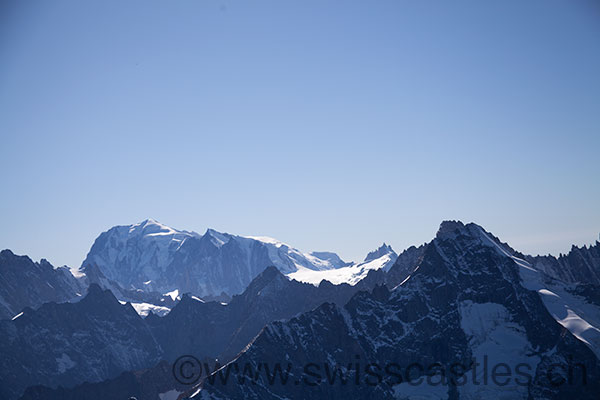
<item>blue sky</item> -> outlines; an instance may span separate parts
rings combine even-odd
[[[595,1],[239,1],[55,1],[2,1],[0,8],[0,175],[2,180],[0,246],[60,265],[79,266],[97,234],[114,225],[134,223],[150,217],[177,228],[203,232],[208,227],[232,233],[273,236],[303,250],[332,250],[349,260],[359,260],[385,240],[397,250],[430,240],[444,218],[477,222],[525,253],[566,253],[572,244],[592,244],[600,231],[600,8]]]

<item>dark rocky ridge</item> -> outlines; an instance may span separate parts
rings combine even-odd
[[[0,319],[10,319],[22,311],[25,307],[36,308],[47,302],[67,302],[76,299],[85,292],[85,286],[73,276],[67,267],[54,268],[47,260],[43,259],[39,262],[33,262],[29,257],[15,255],[11,250],[1,250],[0,255]]]
[[[0,398],[7,399],[16,398],[27,387],[33,384],[72,386],[85,381],[96,381],[113,377],[124,371],[145,368],[158,362],[161,354],[161,348],[144,321],[135,311],[130,304],[121,305],[110,291],[105,291],[96,285],[91,285],[85,298],[76,303],[46,303],[36,310],[26,308],[21,316],[12,321],[0,321]]]
[[[425,247],[418,266],[407,281],[390,292],[384,288],[358,293],[343,307],[327,304],[287,321],[279,321],[269,324],[246,351],[235,361],[239,365],[252,365],[256,371],[260,363],[274,364],[288,361],[297,366],[322,362],[332,365],[347,365],[356,358],[381,365],[394,363],[404,367],[416,362],[422,365],[458,363],[472,367],[471,361],[480,351],[482,345],[469,330],[486,328],[483,345],[494,350],[490,355],[502,359],[503,353],[515,350],[534,367],[529,387],[499,390],[514,390],[514,398],[532,399],[576,397],[582,399],[596,399],[600,388],[600,363],[588,348],[563,328],[550,316],[537,293],[526,289],[520,283],[519,266],[509,257],[497,251],[491,241],[497,240],[474,224],[464,225],[455,221],[442,224],[435,240]],[[332,399],[361,398],[391,399],[397,397],[399,389],[385,382],[375,386],[363,385],[320,384],[316,386],[271,384],[260,374],[257,384],[238,385],[235,377],[230,379],[228,384],[207,384],[196,398],[227,399],[257,398],[264,399],[286,398],[309,399],[328,398]],[[547,373],[553,363],[568,364],[570,356],[586,366],[587,385],[555,387],[548,382]],[[469,326],[469,313],[475,309],[492,319],[490,324]],[[448,399],[460,398],[465,388],[450,384],[445,388]],[[516,339],[488,338],[498,330],[512,332]],[[494,388],[485,387],[485,398],[495,398]],[[301,372],[294,370],[292,381],[301,377]],[[425,387],[422,394],[431,393],[432,387]],[[356,376],[350,373],[351,381]]]
[[[38,385],[27,392],[27,396],[45,396],[49,398],[64,398],[72,395],[69,388],[84,382],[105,382],[107,392],[116,390],[120,383],[125,394],[135,385],[152,386],[146,380],[153,375],[141,375],[134,381],[131,375],[116,376],[124,372],[151,368],[161,359],[172,361],[182,355],[191,354],[203,360],[229,360],[241,351],[260,331],[267,323],[277,319],[288,318],[311,309],[328,300],[342,305],[355,293],[383,281],[383,271],[372,271],[367,278],[355,286],[323,283],[318,287],[312,285],[289,280],[276,268],[269,267],[259,275],[241,295],[234,297],[230,303],[225,305],[218,302],[206,302],[186,294],[167,316],[160,318],[153,314],[143,320],[129,304],[122,305],[112,293],[92,283],[86,297],[77,303],[45,304],[38,310],[26,309],[23,315],[13,321],[3,321],[0,325],[0,349],[6,356],[0,365],[0,394],[1,398],[14,399],[28,386]],[[87,390],[106,390],[102,383],[86,386]]]
[[[568,254],[561,254],[558,258],[551,256],[545,256],[527,257],[527,260],[531,262],[535,268],[543,271],[549,276],[567,283],[588,284],[600,286],[600,242],[596,241],[595,245],[581,247],[573,246]]]
[[[162,318],[151,318],[148,322],[156,336],[163,345],[166,359],[172,361],[183,354],[191,354],[200,358],[217,358],[222,362],[228,361],[240,352],[260,331],[267,323],[278,319],[289,318],[299,313],[310,310],[325,302],[332,302],[342,305],[356,292],[370,288],[383,281],[383,271],[372,271],[365,279],[354,287],[347,284],[337,285],[324,281],[317,287],[312,285],[288,280],[276,267],[269,267],[253,280],[246,290],[240,295],[236,296],[226,305],[216,302],[200,302],[187,295],[181,301],[169,314]],[[173,329],[173,327],[185,327],[181,329]]]

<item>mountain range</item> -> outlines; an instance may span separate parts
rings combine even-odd
[[[192,393],[192,398],[205,399],[255,398],[266,399],[297,398],[455,398],[467,399],[500,398],[563,398],[570,397],[596,399],[600,389],[600,367],[597,342],[588,342],[552,316],[552,309],[545,298],[541,273],[502,244],[498,239],[475,224],[464,225],[459,222],[447,222],[442,224],[435,239],[424,247],[423,254],[404,283],[390,290],[384,286],[370,292],[360,292],[342,307],[329,303],[286,321],[274,321],[266,327],[247,350],[232,365],[244,365],[246,369],[232,371],[232,377],[225,384],[217,378],[212,385],[209,378]],[[291,366],[290,378],[295,384],[274,383],[261,374],[250,384],[239,384],[249,365],[254,372],[266,365],[274,365],[284,360]],[[488,378],[482,369],[476,370],[477,363],[503,366],[503,379],[496,385],[480,384]],[[564,377],[554,374],[567,369],[575,359],[581,373],[574,377],[574,383],[555,385]],[[324,383],[327,367],[338,368],[352,384]],[[444,384],[421,383],[440,381],[453,365],[461,365],[462,371]],[[310,377],[320,385],[297,385],[306,378],[306,372],[293,367],[312,365]],[[522,385],[515,379],[509,380],[507,371],[515,371],[527,371]],[[391,364],[398,371],[407,371],[416,364],[413,374],[385,376]],[[357,358],[365,365],[376,366],[370,371],[343,367],[356,365]],[[378,383],[370,386],[368,378]]]
[[[432,241],[397,254],[385,243],[360,262],[348,263],[332,252],[304,253],[272,238],[239,236],[208,230],[204,235],[173,229],[148,219],[142,223],[112,228],[100,235],[74,277],[66,267],[55,268],[43,259],[38,263],[4,249],[0,254],[0,349],[4,357],[0,365],[0,399],[96,399],[107,393],[124,398],[131,396],[163,400],[188,397],[212,399],[251,398],[442,398],[455,399],[504,398],[550,399],[571,396],[592,399],[600,390],[600,244],[574,248],[560,257],[523,255],[478,225],[446,220]],[[184,354],[214,368],[225,367],[190,384],[181,384],[170,372]],[[283,363],[290,366],[290,383],[273,382],[269,377],[257,373],[250,383],[238,384],[249,369],[255,371]],[[514,373],[507,385],[476,383],[490,377],[478,366],[485,360],[491,366],[505,365]],[[464,371],[442,385],[420,384],[449,373],[451,365],[460,365]],[[356,384],[327,383],[329,367]],[[556,375],[557,366],[577,366],[575,376]],[[235,366],[243,366],[225,383],[216,377]],[[559,378],[574,378],[576,384],[554,385]],[[407,375],[399,373],[416,364],[420,366]],[[518,375],[526,382],[516,382],[514,371],[526,372]]]
[[[337,270],[344,276],[354,276],[354,280],[343,280],[355,283],[370,270],[391,266],[395,260],[395,254],[389,246],[366,262],[358,265],[344,262],[335,253],[327,252],[304,253],[286,244],[272,238],[234,235],[208,229],[203,236],[194,232],[176,230],[152,220],[147,220],[138,224],[114,227],[103,233],[96,239],[81,267],[81,272],[86,273],[92,268],[96,268],[108,279],[127,289],[143,291],[190,293],[205,299],[224,299],[242,292],[254,278],[268,266],[275,266],[284,274],[291,275],[294,279],[318,284],[321,280],[330,278],[327,272]],[[342,283],[338,280],[333,283]]]
[[[35,310],[26,308],[18,317],[0,322],[0,349],[5,357],[0,365],[0,395],[4,398],[12,398],[30,385],[72,386],[86,382],[96,382],[113,378],[126,371],[151,368],[162,360],[172,362],[182,354],[190,354],[201,360],[226,362],[238,355],[268,322],[289,317],[310,310],[325,302],[344,304],[357,292],[370,289],[383,281],[383,273],[374,271],[366,278],[354,286],[348,284],[334,285],[325,281],[318,286],[287,279],[276,267],[269,267],[254,279],[242,294],[234,296],[229,304],[213,301],[206,302],[195,296],[184,294],[181,299],[165,317],[152,313],[143,319],[129,303],[123,304],[108,290],[104,290],[96,284],[91,284],[85,297],[77,303],[48,303]],[[25,394],[26,399],[37,391],[44,391],[39,388]]]

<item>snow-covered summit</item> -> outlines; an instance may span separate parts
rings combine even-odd
[[[238,240],[242,241],[245,239],[259,242],[268,248],[269,258],[273,261],[273,265],[277,267],[284,273],[289,273],[304,269],[313,270],[328,270],[338,268],[344,265],[344,263],[337,254],[329,252],[317,252],[305,253],[287,244],[276,239],[264,236],[237,236]]]
[[[388,245],[384,242],[380,247],[373,251],[368,253],[364,260],[364,262],[368,262],[382,257],[388,254],[393,254],[397,255],[390,245]]]
[[[229,235],[218,232],[213,229],[209,228],[206,232],[204,236],[208,238],[210,238],[211,241],[215,246],[220,247],[228,243],[230,238]]]
[[[346,262],[341,259],[339,255],[333,252],[321,251],[314,251],[308,254],[312,256],[319,258],[319,259],[329,261],[334,268],[340,268],[354,264],[351,262]]]
[[[268,266],[276,266],[283,274],[290,274],[299,270],[322,271],[334,269],[344,265],[340,258],[333,253],[305,253],[275,239],[259,236],[242,236],[219,232],[208,228],[204,235],[184,230],[177,230],[152,219],[148,219],[140,223],[114,227],[103,233],[97,238],[81,267],[83,272],[88,265],[95,265],[109,279],[118,283],[124,288],[165,293],[178,289],[181,293],[190,292],[199,296],[217,296],[225,294],[230,296],[241,292],[251,280]]]
[[[288,277],[299,281],[318,285],[321,281],[325,280],[335,284],[347,283],[351,285],[354,285],[366,277],[369,271],[381,269],[385,271],[392,267],[398,256],[390,246],[385,243],[377,249],[369,253],[363,262],[350,264],[340,268],[319,271],[303,270],[302,269],[288,275]]]

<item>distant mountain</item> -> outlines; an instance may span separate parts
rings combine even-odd
[[[600,361],[585,343],[565,329],[550,315],[540,293],[532,287],[537,270],[505,247],[495,237],[476,225],[450,221],[442,224],[435,239],[424,247],[417,263],[403,283],[390,291],[385,287],[377,287],[371,292],[359,292],[343,307],[327,304],[288,320],[270,323],[230,367],[231,375],[226,384],[219,379],[205,380],[202,386],[189,391],[196,399],[282,398],[317,399],[373,398],[378,399],[419,398],[462,399],[501,398],[510,392],[510,399],[536,399],[561,398],[596,399],[600,389]],[[290,382],[271,381],[261,372],[250,382],[247,370],[260,371],[260,366],[273,366],[291,364]],[[490,370],[498,365],[511,370],[513,379],[491,382]],[[567,370],[575,362],[579,365],[567,382],[556,365]],[[446,384],[439,383],[453,364],[461,367]],[[339,379],[331,384],[331,371],[342,374],[349,380],[345,385]],[[309,374],[302,368],[312,364]],[[247,383],[239,384],[245,375]],[[394,367],[392,373],[387,369],[390,365]]]
[[[346,262],[339,257],[336,253],[323,251],[319,252],[317,251],[313,251],[308,254],[319,259],[324,260],[329,262],[333,268],[340,268],[348,266],[354,264],[351,262]]]
[[[568,283],[600,285],[600,242],[596,241],[595,245],[579,247],[573,246],[568,254],[564,255],[561,254],[558,258],[551,256],[545,256],[527,257],[527,260],[538,270],[542,271],[547,275],[551,277]]]
[[[566,256],[533,257],[521,254],[479,226],[453,221],[443,222],[433,241],[397,254],[385,243],[359,263],[346,263],[332,252],[303,253],[273,239],[235,236],[210,230],[204,235],[174,230],[152,221],[125,227],[116,227],[100,235],[80,270],[86,275],[77,280],[70,274],[64,279],[89,292],[80,302],[42,305],[37,311],[30,308],[0,323],[0,398],[14,399],[28,387],[23,399],[125,398],[129,396],[157,400],[175,398],[184,391],[196,398],[419,398],[497,398],[509,390],[513,399],[592,398],[600,389],[600,286],[594,278],[599,245],[574,249]],[[272,384],[260,374],[257,382],[231,385],[240,378],[239,370],[225,385],[204,383],[191,390],[164,374],[177,357],[188,354],[212,365],[216,362],[258,368],[264,363],[289,362],[297,367],[320,362],[320,376],[326,380],[324,366],[348,366],[348,362],[406,367],[416,362],[422,365],[461,363],[469,375],[484,378],[473,361],[507,365],[513,372],[520,364],[529,367],[530,382],[523,386],[513,381],[508,386],[468,384],[416,385],[391,380],[375,385],[304,385],[302,379],[315,379],[301,371],[293,371],[292,384]],[[6,288],[19,289],[15,283],[34,275],[35,286],[22,286],[34,291],[48,279],[56,279],[60,288],[65,269],[49,269],[43,259],[39,264],[5,251],[0,256],[11,260],[8,277],[0,276],[0,294]],[[588,385],[551,385],[548,380],[554,365],[567,365],[574,360],[585,369]],[[429,379],[437,370],[422,370],[411,377]],[[239,292],[226,295],[253,274],[252,278]],[[344,373],[351,379],[366,379],[346,368]],[[206,300],[219,295],[226,302]],[[37,300],[44,302],[55,290]],[[197,291],[185,295],[187,287]],[[260,266],[265,261],[277,266]]]
[[[124,371],[141,369],[155,364],[160,360],[161,349],[144,321],[135,311],[131,305],[121,305],[110,291],[103,291],[98,285],[91,285],[85,298],[76,303],[46,303],[36,310],[26,308],[22,314],[12,320],[0,321],[0,399],[14,399],[27,387],[37,383],[52,387],[61,386],[71,386],[79,383],[99,381],[116,376]]]
[[[246,237],[220,233],[209,228],[203,236],[193,232],[175,230],[151,219],[138,224],[114,227],[100,235],[96,240],[82,265],[82,272],[94,264],[108,280],[118,283],[122,288],[129,289],[165,293],[177,290],[181,293],[192,293],[197,296],[204,297],[229,296],[241,293],[252,280],[267,267],[273,265],[285,274],[303,270],[317,271],[334,269],[344,264],[337,255],[330,253],[320,253],[306,254],[274,239],[262,237]]]
[[[375,260],[380,258],[386,255],[391,254],[395,255],[394,259],[397,255],[394,251],[390,245],[388,245],[384,242],[380,247],[373,251],[368,253],[363,262],[367,262]]]
[[[287,276],[292,279],[317,285],[324,280],[337,284],[347,283],[353,285],[359,282],[366,277],[369,271],[376,270],[388,271],[395,262],[398,256],[390,246],[383,243],[383,245],[368,254],[363,262],[355,263],[346,263],[335,269],[323,270],[314,270],[302,269],[288,274]]]
[[[47,302],[67,302],[76,299],[85,292],[85,286],[75,278],[67,267],[54,268],[47,260],[43,259],[38,263],[33,261],[28,256],[19,256],[8,250],[1,250],[0,255],[0,319],[10,319],[22,311],[25,307],[36,308]]]

